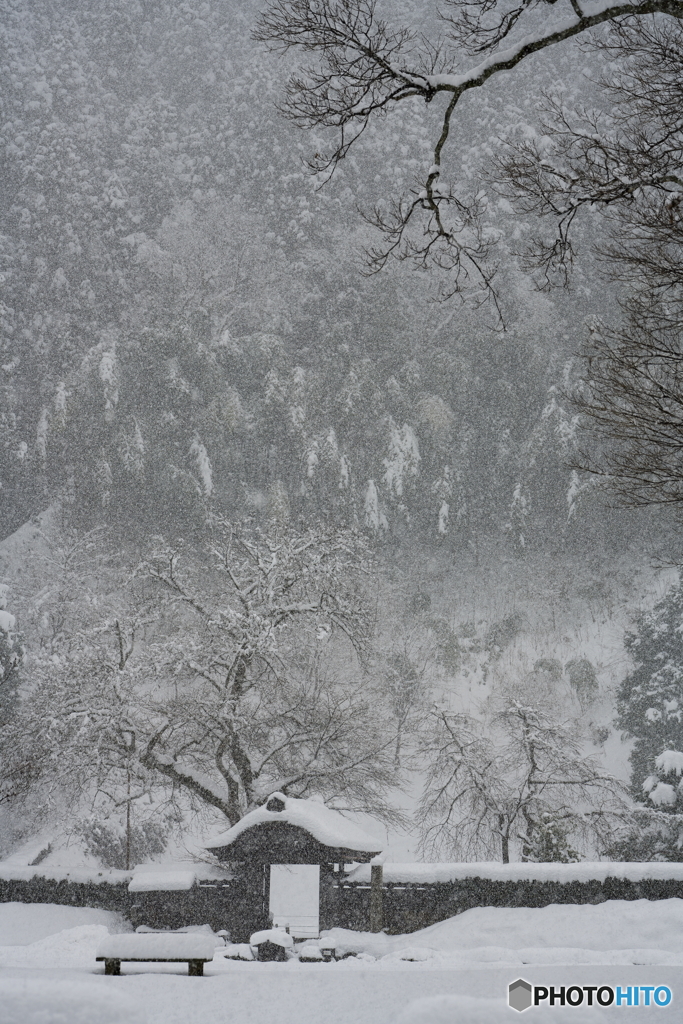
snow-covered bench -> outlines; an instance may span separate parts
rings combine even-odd
[[[187,962],[189,976],[202,976],[204,963],[214,960],[215,944],[213,939],[205,935],[191,934],[157,933],[153,934],[131,934],[111,935],[101,942],[97,950],[96,960],[105,962],[105,975],[119,975],[121,962]]]

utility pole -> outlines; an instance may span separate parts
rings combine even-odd
[[[382,931],[384,925],[383,914],[383,893],[382,889],[383,875],[383,868],[382,864],[371,863],[371,881],[370,904],[370,932],[378,932]]]
[[[130,768],[127,768],[127,790],[126,813],[126,844],[125,867],[126,871],[130,870],[131,826],[131,814],[130,791]]]

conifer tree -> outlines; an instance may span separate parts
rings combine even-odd
[[[650,611],[639,616],[634,631],[626,636],[626,647],[634,662],[634,668],[623,681],[618,692],[618,713],[617,724],[635,743],[631,756],[631,785],[633,797],[640,802],[646,802],[647,794],[643,789],[643,782],[655,772],[655,759],[666,750],[683,750],[683,590],[679,584],[670,590]]]

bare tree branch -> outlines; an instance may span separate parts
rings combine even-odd
[[[420,97],[429,104],[442,93],[448,98],[431,163],[418,187],[410,195],[389,201],[387,210],[377,209],[365,217],[384,235],[384,242],[366,253],[370,272],[382,270],[390,259],[407,260],[422,268],[435,267],[450,274],[451,285],[443,290],[444,297],[473,293],[476,301],[493,300],[500,315],[494,285],[495,267],[490,265],[492,240],[481,233],[476,198],[464,198],[442,184],[444,151],[457,105],[464,93],[483,87],[494,76],[513,69],[531,55],[578,36],[606,22],[634,22],[657,12],[683,19],[683,0],[638,0],[626,3],[561,1],[548,25],[524,35],[520,28],[533,10],[548,6],[550,0],[524,0],[515,7],[498,0],[447,0],[440,14],[447,27],[450,46],[442,39],[434,43],[406,28],[391,28],[377,13],[375,0],[275,0],[260,16],[254,36],[276,52],[299,51],[316,59],[290,78],[282,111],[297,127],[337,129],[337,139],[331,150],[310,162],[312,171],[327,180],[364,132],[371,120],[406,100]],[[458,70],[458,46],[473,54],[487,54],[470,69]],[[563,266],[569,256],[568,241],[562,234],[552,260]],[[573,215],[567,210],[567,230]]]

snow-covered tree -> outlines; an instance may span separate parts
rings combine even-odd
[[[604,851],[612,859],[639,861],[683,861],[683,753],[676,750],[665,750],[654,758],[653,772],[643,781],[640,797],[645,800],[645,806],[634,811],[617,832]]]
[[[9,586],[5,584],[0,584],[0,724],[11,716],[16,703],[20,669],[24,656],[24,646],[22,634],[16,629],[16,618],[8,609],[8,596]]]
[[[20,759],[17,763],[11,732],[11,727],[17,711],[20,671],[25,656],[23,635],[16,628],[16,617],[7,609],[9,585],[1,584],[0,589],[0,803],[11,801],[21,789],[26,770]]]
[[[2,786],[21,799],[20,831],[68,818],[72,825],[79,814],[107,816],[125,828],[136,800],[148,803],[152,793],[147,773],[141,773],[124,747],[128,737],[117,747],[110,735],[122,705],[122,692],[115,683],[132,649],[133,641],[143,633],[147,620],[141,604],[133,615],[126,598],[126,584],[132,569],[115,545],[109,544],[102,529],[80,534],[61,524],[56,510],[44,522],[45,529],[33,529],[31,546],[25,553],[22,575],[22,618],[26,624],[26,667],[14,715],[1,734],[8,754],[2,766]]]
[[[424,635],[418,639],[414,630],[409,633],[406,629],[401,641],[393,642],[393,653],[387,656],[383,676],[389,704],[393,714],[395,726],[395,745],[394,762],[397,769],[401,768],[405,741],[414,734],[428,707],[428,698],[431,689],[426,679],[427,668],[434,655],[431,644],[424,641],[430,639]]]
[[[350,533],[335,534],[313,529],[300,534],[283,531],[272,537],[236,530],[224,523],[217,525],[210,544],[210,562],[199,562],[168,549],[146,563],[147,580],[186,625],[165,644],[149,645],[147,661],[153,660],[155,674],[173,681],[173,693],[156,693],[147,701],[148,721],[140,762],[218,808],[233,822],[275,789],[301,796],[314,791],[377,811],[384,788],[394,780],[388,766],[392,739],[386,732],[386,709],[364,673],[371,628],[364,592],[370,567],[359,540]]]
[[[654,774],[656,759],[666,751],[683,749],[683,588],[677,583],[652,609],[639,617],[632,632],[628,633],[625,640],[626,648],[634,662],[634,667],[619,686],[617,725],[635,741],[631,756],[631,789],[636,801],[651,802],[643,789],[644,781]]]
[[[683,752],[672,750],[665,750],[655,758],[654,773],[646,778],[643,783],[643,790],[650,802],[656,807],[680,812],[683,807],[683,789],[681,783],[681,777],[683,773]]]
[[[126,617],[110,602],[106,615],[68,633],[46,656],[33,659],[31,688],[22,703],[15,733],[33,748],[40,771],[39,785],[53,792],[55,801],[67,797],[80,814],[89,807],[101,817],[104,810],[146,800],[156,803],[177,793],[184,805],[211,807],[233,823],[275,789],[301,797],[316,792],[346,808],[369,810],[390,820],[395,817],[384,796],[397,782],[392,755],[396,744],[390,707],[365,672],[372,623],[363,594],[373,571],[359,538],[349,533],[280,531],[272,537],[215,520],[206,546],[168,546],[160,541],[152,555],[139,564],[131,582]]]
[[[418,815],[423,850],[454,854],[466,859],[501,858],[506,864],[515,848],[524,860],[574,860],[579,856],[569,843],[596,843],[608,836],[620,806],[620,783],[604,771],[598,760],[584,755],[573,728],[557,723],[549,708],[508,697],[483,720],[462,713],[434,710],[421,754],[428,768]]]
[[[637,804],[604,852],[613,858],[631,860],[682,860],[683,822],[680,783],[683,743],[683,591],[677,582],[652,609],[638,616],[633,630],[626,635],[625,646],[635,665],[620,685],[617,695],[617,725],[627,737],[635,740],[630,756],[631,768],[631,794]]]

